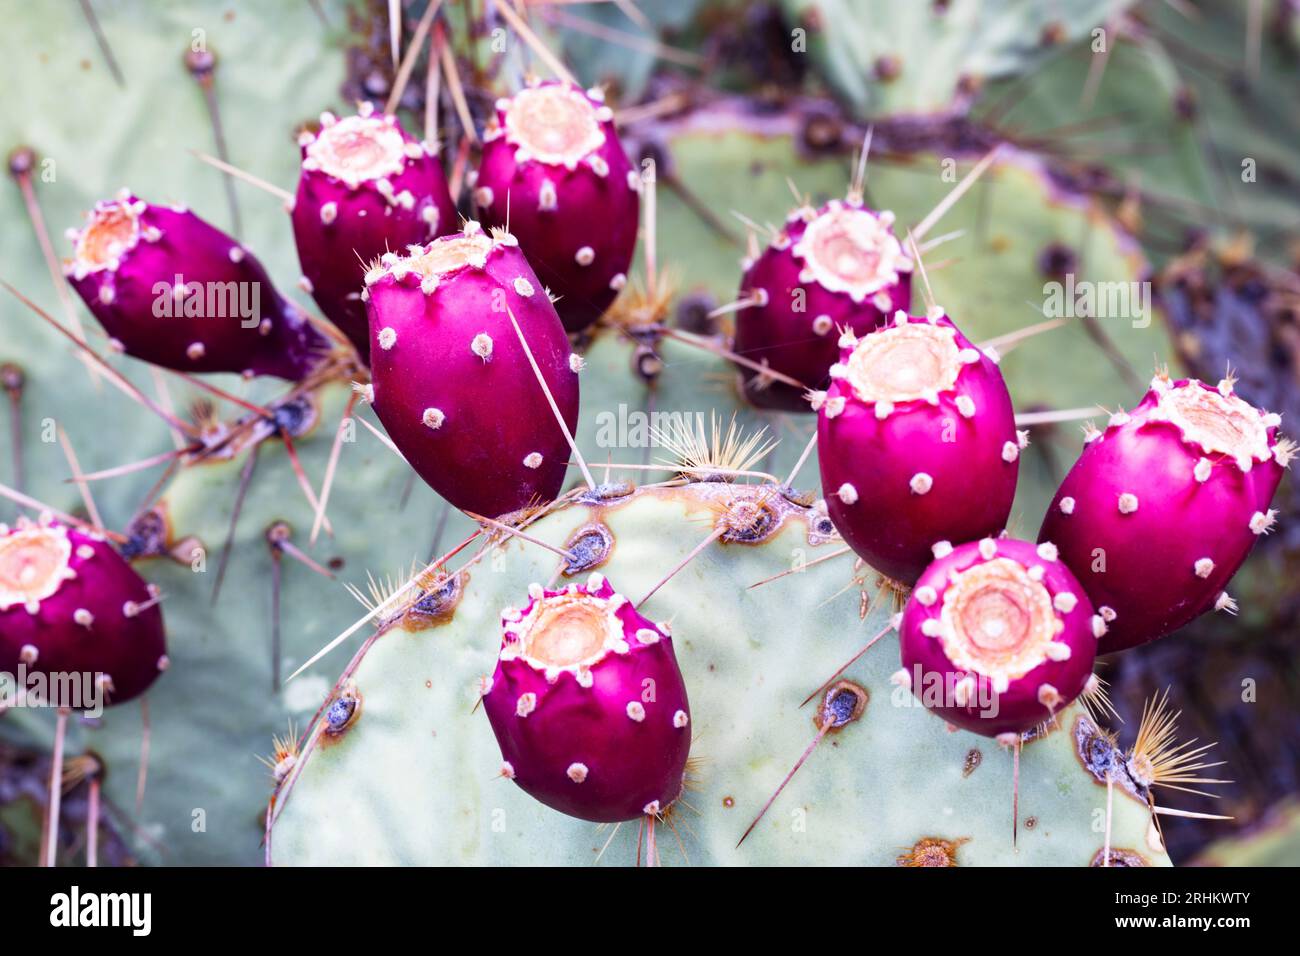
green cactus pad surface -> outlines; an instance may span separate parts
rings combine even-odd
[[[692,702],[694,764],[688,791],[657,837],[663,863],[893,864],[949,852],[956,865],[1024,864],[1088,865],[1102,848],[1106,790],[1081,762],[1077,733],[1089,720],[1076,706],[1060,715],[1060,727],[1022,746],[1018,846],[1011,843],[1012,757],[992,740],[949,728],[888,682],[899,661],[892,631],[843,675],[868,691],[864,716],[824,739],[745,844],[736,845],[751,820],[816,733],[815,703],[801,709],[798,703],[889,620],[889,607],[859,619],[860,591],[850,556],[809,564],[839,546],[818,537],[818,514],[754,486],[697,483],[649,488],[595,505],[573,504],[530,525],[529,534],[561,547],[585,526],[601,524],[614,543],[598,570],[634,602],[692,550],[737,501],[764,501],[774,517],[768,536],[754,543],[714,542],[643,604],[644,614],[672,624],[674,645]],[[516,538],[502,544],[504,561],[487,554],[472,568],[451,619],[416,632],[394,627],[374,640],[347,674],[361,700],[358,716],[339,735],[321,734],[279,797],[280,815],[273,832],[272,859],[277,864],[503,863],[574,864],[601,861],[628,863],[636,857],[637,823],[610,832],[548,810],[500,776],[500,754],[484,714],[474,712],[479,680],[493,670],[502,608],[519,603],[531,581],[549,582],[558,572],[555,554]],[[1168,860],[1152,846],[1151,814],[1135,795],[1116,787],[1111,845],[1160,865]],[[749,586],[792,567],[804,569],[755,589]]]
[[[945,3],[916,2],[901,5],[887,0],[784,0],[783,6],[792,29],[804,31],[803,41],[825,79],[862,114],[873,117],[940,113],[962,109],[962,85],[1025,72],[1130,6],[1133,0],[1065,0],[1048,4],[1025,0],[985,3],[980,0],[955,0]]]

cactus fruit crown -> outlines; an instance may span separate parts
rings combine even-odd
[[[893,214],[886,211],[876,214],[856,204],[833,200],[819,211],[806,207],[795,211],[791,217],[802,219],[807,225],[791,252],[806,265],[799,277],[801,282],[815,282],[830,291],[847,293],[856,304],[898,282],[900,273],[910,272],[913,267],[892,230]]]
[[[408,154],[408,145],[392,115],[377,117],[364,103],[359,114],[338,120],[330,113],[322,114],[322,124],[319,133],[303,133],[301,143],[306,147],[302,167],[308,171],[319,171],[344,183],[353,190],[361,184],[397,175],[403,171]],[[412,143],[409,148],[416,158],[425,151],[419,144]]]
[[[895,325],[859,340],[847,331],[840,342],[853,348],[848,361],[842,365],[843,378],[860,401],[876,404],[880,418],[899,403],[923,400],[933,404],[939,393],[953,390],[967,356],[956,345],[956,329],[952,326],[939,326],[929,322],[910,322],[904,312],[895,315]]]
[[[51,525],[35,525],[21,518],[17,530],[5,533],[0,538],[0,612],[20,604],[33,613],[39,612],[40,602],[56,593],[64,581],[76,577],[70,566],[72,546],[65,528]]]
[[[406,283],[408,275],[418,281],[424,294],[429,295],[436,289],[440,279],[466,268],[483,269],[490,255],[499,247],[517,247],[517,239],[504,229],[494,228],[485,233],[478,221],[465,221],[462,233],[440,237],[424,246],[414,245],[409,248],[405,257],[394,253],[386,253],[371,263],[365,277],[367,286],[373,285],[385,275],[390,275],[399,283]]]
[[[86,227],[69,235],[75,242],[71,272],[79,279],[100,270],[116,271],[124,255],[137,246],[141,233],[141,217],[147,206],[142,200],[133,200],[123,193],[118,198],[97,203],[89,214]]]
[[[553,682],[562,671],[573,674],[581,684],[590,685],[592,668],[612,652],[625,653],[629,650],[617,612],[625,601],[621,597],[606,598],[576,588],[549,594],[538,591],[527,613],[512,621],[512,613],[505,616],[503,644],[500,653],[501,660],[520,659],[535,669],[545,671],[548,681]]]
[[[606,138],[601,124],[613,118],[609,107],[593,105],[593,95],[560,83],[522,88],[514,97],[497,103],[505,118],[497,135],[505,135],[507,142],[516,147],[515,158],[517,163],[535,160],[551,165],[562,165],[571,170],[582,160],[605,144]]]
[[[934,708],[940,715],[968,729],[991,736],[1021,733],[1043,722],[1081,694],[1091,676],[1096,643],[1106,630],[1103,619],[1093,613],[1089,600],[1052,545],[988,538],[954,547],[943,541],[935,546],[936,561],[920,578],[900,622],[903,670],[897,680],[923,699],[931,672],[955,679],[950,702]],[[977,697],[977,681],[988,681],[997,699],[997,708],[985,713]]]
[[[1185,444],[1199,447],[1203,453],[1231,461],[1243,472],[1250,473],[1255,463],[1275,462],[1286,469],[1295,455],[1295,443],[1276,432],[1282,421],[1280,415],[1257,408],[1236,395],[1234,391],[1235,379],[1231,374],[1213,386],[1197,379],[1172,380],[1166,370],[1160,369],[1152,379],[1148,395],[1132,415],[1122,411],[1112,416],[1105,430],[1088,427],[1086,439],[1089,444],[1104,439],[1111,428],[1120,428],[1138,417],[1147,422],[1166,422],[1176,428]],[[1208,463],[1197,467],[1197,481],[1206,480]]]
[[[1047,660],[1052,643],[1065,628],[1052,606],[1052,597],[1041,581],[1035,581],[1023,565],[1009,558],[996,558],[956,574],[944,594],[939,632],[946,654],[958,667],[990,677],[999,691],[1005,692],[1010,682]]]
[[[1224,455],[1236,462],[1243,471],[1249,471],[1255,461],[1265,462],[1273,457],[1268,431],[1279,423],[1277,417],[1262,413],[1232,393],[1230,380],[1225,380],[1218,389],[1195,381],[1177,387],[1164,376],[1157,376],[1151,384],[1158,394],[1156,410],[1152,417],[1162,417],[1179,429],[1185,442],[1200,445],[1205,453]]]

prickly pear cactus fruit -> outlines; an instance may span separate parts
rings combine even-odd
[[[72,284],[107,333],[115,349],[152,364],[188,372],[230,372],[248,375],[271,375],[297,382],[319,365],[329,342],[310,325],[302,310],[276,292],[264,267],[243,245],[180,205],[167,207],[150,204],[125,191],[112,200],[101,201],[88,213],[85,227],[71,234],[74,255],[64,269]]]
[[[939,541],[966,542],[999,533],[1006,525],[1015,492],[1023,435],[1017,433],[1010,395],[996,363],[997,352],[979,350],[938,307],[925,317],[910,317],[900,309],[890,327],[872,332],[859,339],[849,330],[839,340],[843,357],[831,368],[832,388],[812,397],[818,412],[818,456],[831,519],[849,544],[878,571],[910,586],[931,561],[931,548]]]
[[[485,133],[483,157],[474,177],[473,201],[487,224],[507,229],[517,237],[532,266],[556,300],[556,307],[567,331],[578,333],[600,319],[626,284],[636,241],[642,175],[632,167],[614,125],[613,113],[599,88],[586,91],[561,83],[535,83],[497,102],[494,121]]]
[[[846,202],[834,199],[820,210],[805,206],[788,214],[784,228],[747,267],[741,282],[740,301],[750,304],[736,317],[735,350],[763,369],[747,364],[740,369],[747,398],[758,406],[806,412],[805,390],[770,378],[769,368],[818,390],[827,384],[827,373],[837,356],[836,333],[843,328],[864,335],[910,304],[912,262],[893,233],[894,213],[865,209],[857,196]]]
[[[0,672],[12,675],[22,670],[54,680],[60,674],[90,674],[97,686],[84,688],[83,707],[124,702],[143,694],[168,665],[159,589],[145,582],[103,537],[63,525],[44,515],[38,523],[21,516],[14,528],[0,524]]]
[[[505,863],[523,857],[540,864],[631,863],[658,827],[657,855],[663,863],[829,863],[890,865],[1091,864],[1102,854],[1106,767],[1119,750],[1078,705],[1025,736],[1021,754],[1018,839],[1012,837],[1012,756],[986,737],[949,729],[888,679],[899,665],[892,634],[843,674],[844,686],[827,692],[834,704],[800,709],[800,702],[867,636],[888,623],[887,609],[859,623],[851,558],[811,563],[835,549],[824,513],[793,502],[773,486],[677,481],[653,487],[600,486],[527,526],[528,535],[571,553],[567,559],[519,538],[498,541],[388,604],[329,698],[362,701],[349,722],[330,721],[328,705],[274,795],[270,857],[275,864]],[[494,673],[503,608],[520,608],[520,595],[538,582],[542,599],[572,583],[587,589],[592,569],[620,588],[647,621],[669,621],[689,707],[691,750],[685,795],[672,809],[609,832],[545,806],[511,783],[493,733]],[[1112,857],[1165,865],[1144,796],[1135,786],[1120,785],[1114,795]],[[820,744],[741,847],[736,842],[799,755],[817,734],[835,735]],[[623,706],[586,718],[643,727]],[[707,537],[714,538],[683,570],[652,590]],[[584,783],[566,781],[575,792],[597,778],[594,759]],[[677,706],[671,691],[661,694],[660,711]],[[797,572],[755,588],[765,578],[792,569]],[[566,672],[551,689],[578,682]]]
[[[1036,725],[1052,722],[1057,712],[1079,696],[1092,676],[1096,639],[1105,629],[1083,590],[1051,544],[1035,545],[1009,538],[987,538],[954,547],[946,541],[934,546],[936,559],[920,578],[899,623],[903,667],[897,679],[938,714],[958,726],[991,737],[1009,735],[1012,743]]]
[[[614,823],[667,812],[682,797],[690,742],[690,712],[683,680],[674,655],[669,626],[648,621],[596,571],[587,581],[551,591],[538,584],[529,587],[529,604],[503,612],[501,647],[495,672],[484,685],[483,706],[502,751],[502,773],[544,804],[581,819]],[[590,536],[581,540],[599,547],[604,539]]]
[[[455,507],[493,518],[557,496],[565,479],[569,457],[568,440],[577,424],[580,358],[572,352],[555,309],[512,234],[496,228],[489,235],[472,219],[461,233],[449,235],[401,256],[389,253],[366,276],[373,382],[366,394],[394,443],[424,480]],[[546,388],[533,375],[535,366]]]
[[[394,114],[378,115],[365,103],[357,114],[340,119],[328,112],[321,115],[319,132],[304,131],[299,138],[303,159],[291,216],[295,242],[307,287],[326,316],[343,330],[365,360],[369,351],[367,312],[361,297],[361,281],[368,263],[388,252],[398,252],[456,230],[456,212],[434,144],[423,143],[408,134]]]
[[[1235,611],[1235,604],[1225,588],[1259,538],[1271,530],[1277,517],[1271,501],[1297,446],[1279,434],[1280,416],[1259,410],[1234,395],[1230,378],[1213,387],[1197,380],[1173,381],[1161,374],[1132,413],[1118,411],[1103,431],[1093,429],[1085,450],[1056,493],[1040,532],[1040,539],[1053,542],[1094,599],[1109,628],[1101,640],[1101,653],[1118,651],[1162,637],[1208,610]]]

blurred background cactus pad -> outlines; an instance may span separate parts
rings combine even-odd
[[[1126,866],[1300,864],[1293,832],[1300,781],[1300,494],[1292,474],[1300,416],[1300,9],[1293,0],[591,0],[209,0],[0,3],[0,137],[8,174],[0,206],[0,865],[619,865]]]

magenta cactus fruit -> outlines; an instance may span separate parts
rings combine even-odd
[[[849,545],[876,570],[903,584],[912,584],[930,562],[931,545],[940,540],[969,541],[1001,532],[1009,515],[1017,482],[1019,453],[1028,436],[1017,432],[1010,397],[993,355],[977,349],[936,306],[925,319],[896,312],[893,324],[859,338],[850,330],[841,335],[842,359],[829,369],[832,383],[828,391],[811,393],[812,405],[818,412],[818,455],[829,517]]]
[[[409,137],[394,115],[374,116],[373,108],[363,102],[358,115],[339,119],[324,112],[319,133],[304,132],[298,140],[302,149],[301,172],[291,218],[305,286],[325,314],[353,342],[364,360],[368,355],[369,341],[366,307],[361,297],[365,264],[387,252],[401,250],[458,229],[455,207],[435,147]]]
[[[934,546],[935,559],[917,581],[899,622],[902,668],[894,677],[895,684],[909,688],[923,705],[952,724],[988,736],[1017,735],[1045,721],[1080,695],[1091,677],[1098,639],[1106,628],[1080,584],[1050,543],[1037,544],[1008,538],[987,538],[955,547],[944,541]]]
[[[0,525],[0,671],[18,675],[22,666],[28,675],[93,675],[104,703],[118,704],[142,694],[167,666],[165,636],[157,589],[146,583],[101,536],[86,533],[43,516],[37,523],[21,517],[14,528]],[[53,705],[89,708],[92,700],[79,701],[51,700]]]
[[[276,292],[265,269],[244,246],[183,207],[147,204],[124,189],[115,199],[97,202],[83,229],[69,231],[75,254],[64,266],[65,274],[109,336],[114,348],[152,364],[187,372],[230,372],[248,375],[270,375],[297,382],[318,366],[329,342],[312,327],[303,312]]]
[[[1113,415],[1104,431],[1090,430],[1085,449],[1057,491],[1041,527],[1040,538],[1053,541],[1106,620],[1109,628],[1099,647],[1102,654],[1122,650],[1162,637],[1210,609],[1235,611],[1236,605],[1224,589],[1258,538],[1272,529],[1277,514],[1269,505],[1296,447],[1278,434],[1279,416],[1262,412],[1234,395],[1230,379],[1214,387],[1193,379],[1174,381],[1160,374],[1135,410]]]
[[[579,332],[599,319],[624,287],[634,251],[638,226],[640,181],[617,135],[611,110],[603,102],[603,92],[553,82],[529,85],[510,98],[497,100],[495,124],[486,131],[481,163],[475,175],[473,197],[484,223],[508,228],[517,238],[538,276],[557,298],[556,307],[567,331]]]
[[[871,211],[855,200],[834,200],[817,210],[806,206],[792,211],[779,235],[755,258],[746,262],[740,289],[740,302],[751,303],[737,313],[734,346],[736,353],[817,390],[826,387],[828,370],[838,357],[837,331],[846,328],[861,336],[887,321],[896,311],[910,308],[912,263],[892,231],[893,213]],[[745,397],[757,406],[792,411],[807,411],[801,389],[744,366],[740,367]]]
[[[570,352],[568,338],[546,293],[511,235],[497,229],[488,235],[472,220],[462,233],[437,239],[402,258],[389,253],[366,276],[371,338],[372,402],[391,439],[423,479],[454,506],[491,518],[558,496],[571,450],[515,328],[516,321],[571,435],[576,427],[579,398],[577,373],[582,361]]]
[[[556,592],[532,584],[526,608],[503,611],[503,638],[494,675],[484,681],[483,704],[503,754],[502,773],[539,801],[566,814],[592,821],[610,822],[662,815],[681,794],[691,738],[689,702],[666,624],[651,624],[599,574],[593,574],[585,585],[573,584]]]

